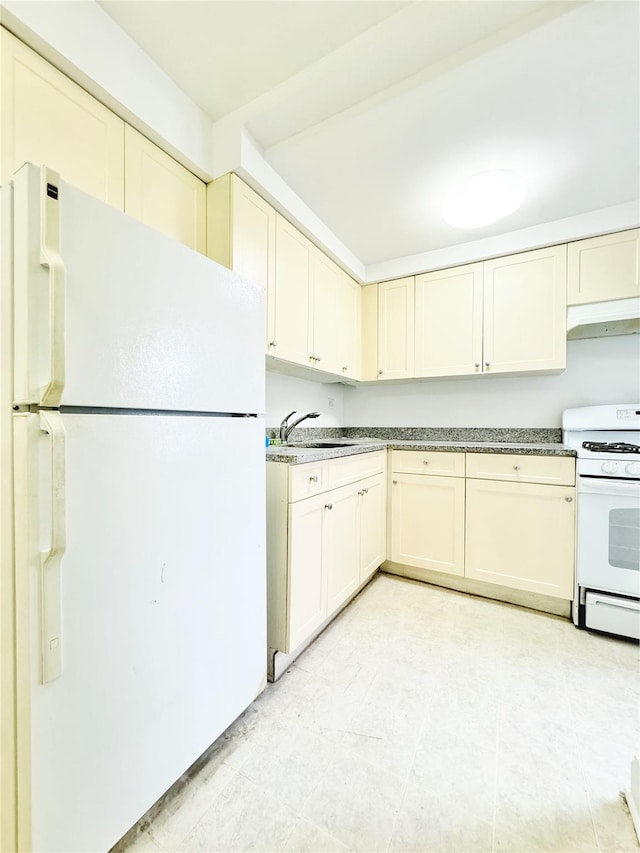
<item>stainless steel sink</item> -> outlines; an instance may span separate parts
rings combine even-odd
[[[356,446],[356,442],[348,442],[316,441],[318,442],[296,443],[291,443],[286,446],[296,449],[326,449],[346,447]]]

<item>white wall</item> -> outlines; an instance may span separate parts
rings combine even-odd
[[[303,427],[343,427],[343,396],[344,386],[337,384],[323,384],[312,381],[291,377],[283,374],[267,371],[266,378],[266,427],[277,427],[285,416],[292,410],[296,410],[296,418],[310,411],[319,411],[322,417],[304,422]],[[330,408],[329,400],[333,400],[333,408]]]
[[[622,402],[637,402],[640,398],[640,335],[629,335],[568,342],[567,369],[561,374],[549,376],[501,377],[496,376],[449,380],[431,380],[393,385],[385,383],[355,387],[344,387],[344,426],[428,426],[511,427],[560,427],[562,410],[572,407]]]

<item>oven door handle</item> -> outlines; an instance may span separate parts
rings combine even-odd
[[[578,494],[605,494],[617,496],[632,497],[636,496],[640,497],[640,481],[636,480],[627,481],[610,478],[598,478],[578,476]]]

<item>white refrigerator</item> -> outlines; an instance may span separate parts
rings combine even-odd
[[[14,360],[13,423],[15,573],[28,588],[28,607],[16,609],[21,660],[29,662],[28,695],[18,695],[18,705],[28,708],[29,747],[18,766],[30,779],[32,847],[35,851],[107,851],[261,692],[266,682],[266,618],[264,433],[264,292],[227,269],[70,186],[49,170],[25,165],[4,192],[4,210],[13,209],[11,226],[3,226],[3,252],[12,252]]]

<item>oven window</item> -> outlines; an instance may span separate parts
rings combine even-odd
[[[609,513],[609,565],[616,567],[640,571],[640,509],[631,508],[624,509],[612,509]]]

